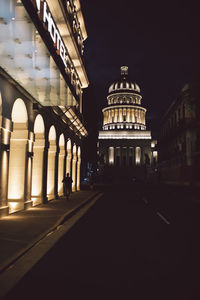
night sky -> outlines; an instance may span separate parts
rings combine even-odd
[[[101,109],[107,105],[106,97],[109,85],[120,76],[120,66],[125,65],[129,66],[129,74],[132,80],[139,84],[143,98],[143,106],[147,108],[147,118],[150,124],[159,118],[163,114],[185,83],[199,77],[200,63],[200,26],[199,8],[190,1],[186,4],[182,1],[145,1],[141,0],[135,1],[100,0],[102,1],[91,0],[81,1],[81,2],[87,30],[88,34],[88,38],[85,42],[85,52],[84,57],[88,76],[95,93],[99,115],[101,115]]]

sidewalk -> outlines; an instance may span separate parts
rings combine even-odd
[[[53,200],[46,204],[42,204],[24,211],[17,212],[1,219],[0,222],[0,274],[5,270],[19,258],[36,244],[40,240],[53,230],[60,224],[65,221],[77,212],[81,208],[100,193],[97,191],[80,191],[72,193],[69,200],[65,200],[65,198],[61,198],[58,200]]]

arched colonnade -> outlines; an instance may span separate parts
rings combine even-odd
[[[7,119],[7,126],[5,121],[1,123],[1,150],[0,171],[1,175],[0,188],[0,209],[7,207],[10,213],[20,210],[26,209],[28,207],[37,205],[63,195],[63,185],[62,181],[65,174],[69,173],[73,180],[72,190],[76,191],[80,189],[80,175],[81,151],[80,146],[74,143],[62,133],[58,137],[55,126],[51,124],[50,128],[46,128],[42,114],[37,114],[34,122],[33,131],[29,130],[28,113],[24,102],[20,97],[14,101],[11,113],[11,120]],[[0,110],[0,121],[2,121],[2,113]]]

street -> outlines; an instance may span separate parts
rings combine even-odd
[[[124,299],[177,299],[186,300],[200,298],[199,284],[200,276],[199,268],[200,204],[190,199],[191,194],[180,188],[143,186],[142,184],[127,185],[114,185],[103,187],[104,195],[57,244],[18,284],[7,296],[6,299],[61,299],[113,299],[117,298]]]

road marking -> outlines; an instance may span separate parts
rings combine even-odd
[[[158,212],[156,213],[168,226],[170,223],[163,215]]]

